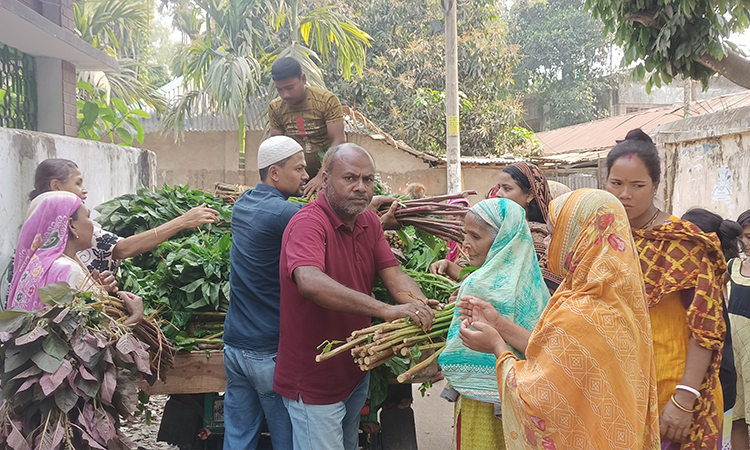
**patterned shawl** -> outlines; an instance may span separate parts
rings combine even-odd
[[[457,297],[472,295],[491,303],[502,316],[529,330],[533,329],[549,297],[538,267],[531,238],[523,209],[512,201],[504,199],[493,199],[480,202],[470,209],[498,232],[483,265],[462,282]],[[439,359],[443,374],[458,392],[473,399],[487,402],[500,403],[495,368],[496,358],[492,355],[476,352],[464,346],[459,336],[461,317],[456,309],[448,334],[446,347]]]
[[[502,393],[506,448],[511,449],[642,450],[659,448],[656,376],[650,324],[639,264],[626,213],[618,200],[606,191],[583,189],[562,196],[551,204],[551,219],[555,228],[549,256],[550,269],[566,277],[545,310],[530,338],[526,353],[526,361],[518,360],[508,351],[498,361],[497,371]]]
[[[553,200],[567,193],[571,192],[571,189],[565,185],[556,181],[548,180],[548,184],[551,197]]]
[[[549,212],[548,210],[551,197],[548,183],[544,175],[539,168],[535,165],[524,162],[517,162],[510,165],[520,170],[528,180],[530,185],[530,191],[537,202],[542,213],[542,215],[545,221],[549,221]]]
[[[690,337],[696,340],[701,347],[715,351],[713,359],[700,390],[701,394],[695,406],[694,420],[688,438],[690,442],[696,443],[698,448],[709,444],[706,440],[711,436],[717,440],[722,430],[717,429],[716,418],[722,415],[722,411],[717,411],[715,395],[721,363],[722,349],[726,331],[726,326],[723,316],[722,289],[726,265],[719,239],[714,233],[706,234],[693,224],[673,217],[669,222],[648,230],[633,230],[640,259],[649,307],[657,305],[663,297],[673,292],[694,289],[694,297],[687,309],[687,323]]]
[[[533,195],[541,211],[545,221],[549,221],[549,204],[552,199],[549,188],[549,184],[541,170],[535,165],[522,162],[510,164],[520,170],[526,177],[531,186],[530,191]],[[549,270],[547,266],[547,248],[543,239],[548,235],[546,224],[538,224],[530,221],[530,226],[535,249],[539,263],[544,279],[556,286],[562,282],[562,277],[556,275]]]
[[[8,299],[8,307],[18,307],[32,312],[44,306],[38,295],[37,289],[46,285],[69,280],[71,269],[70,264],[54,264],[62,256],[67,244],[69,233],[69,219],[78,209],[82,202],[77,195],[65,191],[53,191],[38,196],[30,204],[25,222],[22,227],[15,255],[15,269]]]
[[[451,241],[446,244],[448,249],[448,251],[445,259],[452,262],[456,262],[459,258],[459,248],[460,244],[455,241]],[[447,202],[449,204],[460,204],[464,205],[468,207],[471,206],[469,201],[465,198],[460,198],[456,199],[452,199]]]

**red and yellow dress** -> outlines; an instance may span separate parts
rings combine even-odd
[[[700,390],[701,395],[696,404],[693,423],[687,439],[681,443],[662,442],[662,449],[698,450],[720,448],[723,416],[723,399],[719,376],[721,354],[726,328],[723,317],[722,280],[726,265],[719,241],[715,234],[706,234],[689,222],[672,217],[668,222],[648,230],[633,230],[645,283],[653,336],[656,365],[658,401],[659,412],[663,411],[681,380],[685,369],[690,338],[694,339],[704,348],[714,351],[714,356]]]

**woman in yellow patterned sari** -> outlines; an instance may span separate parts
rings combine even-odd
[[[549,269],[565,278],[547,305],[524,350],[527,360],[519,360],[509,351],[505,341],[513,342],[511,335],[497,326],[496,318],[479,299],[464,297],[458,305],[467,318],[462,325],[461,336],[467,346],[478,351],[494,352],[498,359],[496,368],[502,401],[503,424],[507,450],[574,450],[657,450],[659,446],[655,370],[650,326],[639,265],[626,214],[617,199],[604,191],[583,189],[562,196],[551,203],[550,217],[554,230],[549,250]]]
[[[634,130],[610,152],[607,158],[608,175],[607,190],[621,201],[628,215],[639,255],[644,278],[653,334],[656,363],[662,448],[671,450],[718,449],[721,445],[723,413],[723,401],[719,375],[722,349],[726,327],[723,316],[722,281],[726,266],[720,243],[715,234],[706,234],[693,224],[660,211],[653,203],[660,181],[660,160],[656,149],[650,138],[640,130]]]

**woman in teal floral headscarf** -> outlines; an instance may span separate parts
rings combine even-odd
[[[471,295],[492,304],[501,316],[507,320],[512,333],[528,336],[535,326],[549,298],[549,292],[544,282],[523,208],[511,200],[496,198],[482,201],[472,208],[466,217],[464,246],[473,267],[480,267],[462,282],[458,294],[459,300]],[[501,420],[494,416],[495,406],[500,403],[495,370],[496,358],[492,355],[476,352],[464,346],[459,336],[461,318],[457,310],[449,330],[446,347],[439,359],[443,374],[452,386],[461,396],[456,408],[456,444],[462,450],[504,448]]]

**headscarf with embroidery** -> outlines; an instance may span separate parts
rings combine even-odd
[[[463,280],[458,292],[458,298],[471,295],[491,303],[503,317],[529,330],[533,329],[549,298],[549,293],[545,287],[536,261],[533,244],[528,228],[523,208],[511,200],[503,199],[482,200],[470,210],[497,232],[483,265]],[[499,404],[499,396],[495,374],[495,356],[468,349],[461,340],[459,334],[461,319],[457,308],[448,332],[446,347],[439,359],[443,374],[455,390],[472,399]]]
[[[548,184],[551,198],[553,200],[567,193],[571,192],[571,189],[567,186],[559,182],[551,180],[548,180]]]
[[[518,162],[510,165],[520,171],[526,178],[530,186],[529,192],[533,195],[533,199],[538,206],[545,221],[549,221],[549,204],[552,199],[550,192],[548,181],[539,168],[535,165],[524,162]],[[547,266],[547,252],[546,239],[550,234],[545,223],[529,221],[529,227],[534,243],[535,249],[544,280],[552,293],[562,281],[562,277],[556,275],[549,270]]]
[[[558,448],[596,450],[607,448],[657,450],[660,445],[658,426],[658,405],[655,364],[650,322],[636,249],[625,210],[617,199],[606,191],[581,189],[557,198],[550,207],[550,216],[555,228],[549,252],[549,268],[565,278],[546,308],[529,339],[524,362],[507,351],[498,359],[497,372],[502,392],[503,420],[507,449],[517,450]]]
[[[52,191],[40,195],[31,202],[20,234],[15,256],[15,269],[8,300],[8,307],[18,307],[32,312],[44,306],[38,295],[38,289],[46,285],[68,280],[72,268],[68,265],[55,265],[55,261],[62,256],[67,244],[69,233],[69,220],[82,204],[82,200],[74,194],[66,191]]]
[[[445,259],[452,262],[456,262],[459,258],[460,254],[460,244],[455,241],[451,241],[446,244],[448,249],[448,251]],[[448,204],[459,204],[464,205],[468,207],[471,206],[467,198],[459,198],[457,199],[452,199],[448,201]]]

